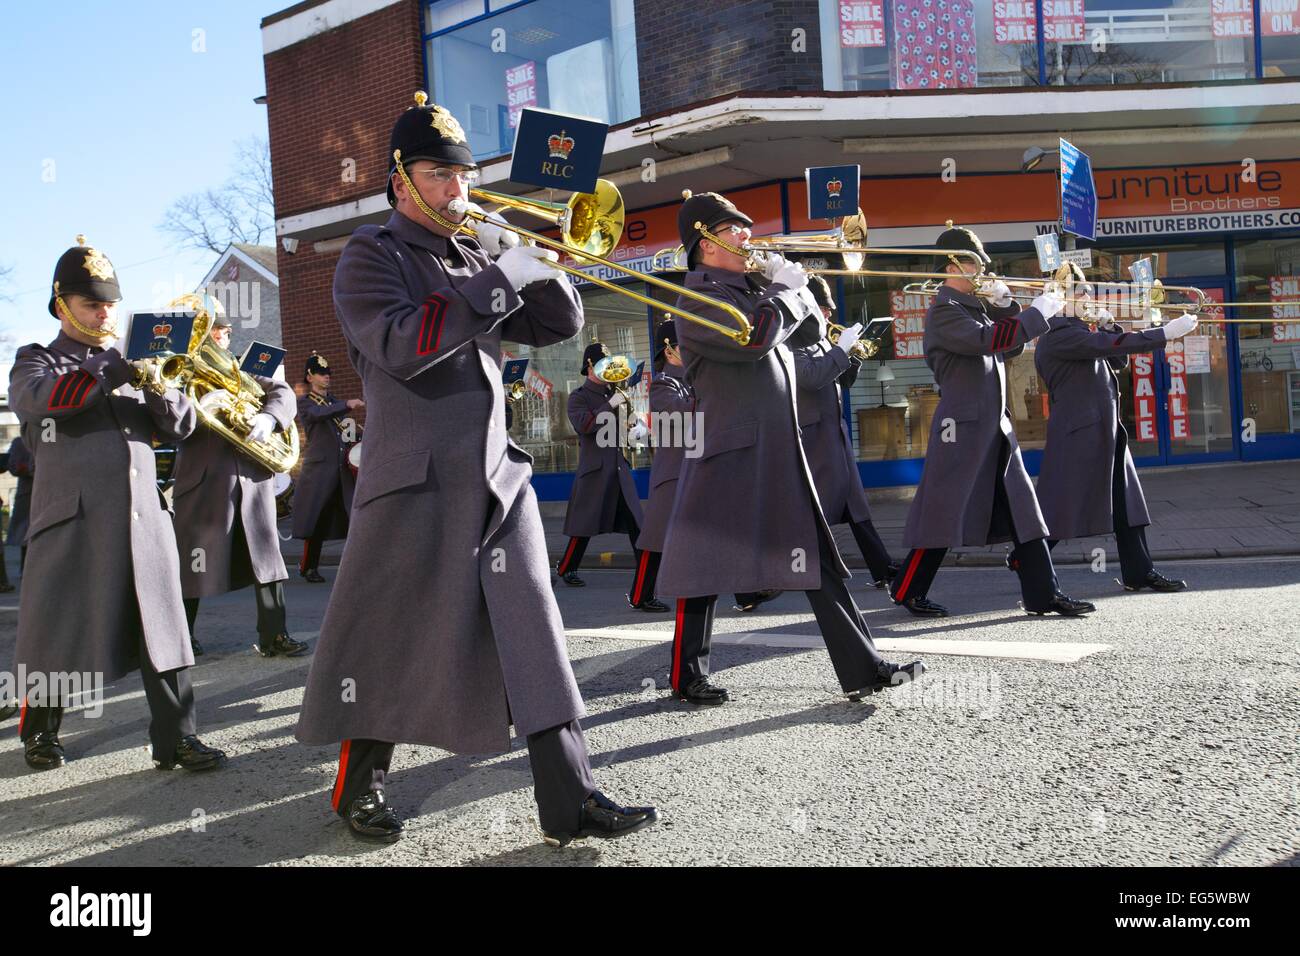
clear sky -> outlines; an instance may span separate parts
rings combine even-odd
[[[171,297],[193,289],[215,261],[215,255],[176,251],[157,227],[169,203],[182,195],[221,185],[231,175],[237,141],[266,135],[266,108],[252,101],[265,92],[259,21],[290,4],[290,0],[174,0],[170,2],[67,0],[37,3],[5,3],[0,38],[0,216],[0,264],[15,268],[5,291],[14,301],[0,303],[0,331],[20,344],[51,341],[58,327],[46,309],[55,261],[80,233],[109,256],[117,270],[126,308],[149,308],[160,291]],[[4,347],[0,367],[12,362],[13,344]]]

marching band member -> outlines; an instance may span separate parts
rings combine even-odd
[[[323,541],[347,538],[356,479],[348,463],[348,453],[356,438],[356,425],[347,414],[366,405],[362,399],[340,400],[329,391],[331,373],[326,359],[314,352],[307,360],[304,375],[310,390],[297,399],[297,415],[305,430],[306,445],[293,500],[292,537],[306,540],[298,572],[307,582],[320,583],[325,580],[318,570]]]
[[[15,663],[30,673],[100,673],[107,683],[140,669],[151,717],[149,732],[155,766],[161,769],[211,770],[225,762],[224,752],[205,746],[196,735],[194,695],[188,668],[193,665],[181,593],[179,561],[171,514],[157,488],[152,435],[179,441],[192,434],[198,417],[190,401],[173,387],[160,394],[130,386],[135,370],[114,345],[119,285],[109,259],[78,236],[78,245],[62,254],[55,271],[49,312],[60,320],[61,332],[48,346],[28,345],[18,350],[10,381],[9,400],[19,417],[43,479],[34,489],[28,551],[33,570],[23,575]],[[63,766],[65,755],[59,737],[64,700],[27,696],[18,725],[28,766],[39,771]],[[74,575],[80,589],[69,600],[68,575]]]
[[[872,522],[869,506],[853,454],[851,439],[843,418],[843,391],[853,387],[862,363],[850,354],[861,333],[860,324],[844,329],[836,346],[827,339],[827,325],[833,316],[835,307],[825,278],[811,274],[808,286],[817,305],[791,337],[798,383],[797,396],[802,443],[828,524],[848,524],[866,563],[875,588],[884,588],[898,570]]]
[[[795,367],[786,340],[813,307],[803,268],[775,255],[767,258],[764,277],[747,274],[745,249],[753,221],[721,195],[688,195],[678,214],[679,231],[690,267],[685,286],[730,304],[751,318],[751,340],[743,346],[731,337],[690,320],[677,326],[688,380],[695,390],[703,432],[701,455],[683,459],[660,570],[659,591],[678,597],[670,681],[677,698],[695,704],[722,705],[729,692],[709,682],[709,649],[717,594],[775,589],[806,591],[841,686],[851,699],[924,672],[920,661],[901,667],[883,660],[844,582],[848,576],[818,502],[816,489],[798,438]],[[678,304],[725,325],[733,322],[722,310],[682,298]],[[697,223],[712,235],[704,239]]]
[[[474,754],[504,752],[510,747],[509,726],[527,740],[541,825],[546,841],[560,846],[580,836],[622,836],[655,822],[654,808],[619,808],[596,788],[579,719],[586,712],[567,656],[563,624],[549,578],[544,532],[531,480],[530,458],[506,436],[500,366],[503,340],[538,347],[571,338],[583,325],[578,294],[542,249],[520,245],[502,251],[504,230],[494,224],[475,224],[477,239],[458,236],[467,186],[478,174],[462,127],[449,112],[417,93],[416,104],[397,119],[391,136],[388,196],[395,210],[384,225],[364,225],[353,234],[336,269],[334,293],[338,317],[370,403],[366,463],[359,476],[351,529],[310,670],[297,735],[307,745],[343,742],[332,804],[358,837],[392,842],[403,828],[385,793],[385,779],[397,741]]]
[[[181,558],[181,581],[192,649],[196,656],[204,652],[193,634],[200,600],[253,585],[257,608],[258,651],[264,657],[301,655],[307,651],[306,643],[292,639],[287,632],[283,582],[289,577],[279,547],[273,473],[209,429],[200,426],[180,447],[173,493],[177,541]],[[248,439],[262,442],[274,432],[295,427],[296,400],[289,384],[261,376],[253,377],[266,393],[260,413],[254,417]],[[223,350],[228,348],[231,332],[230,319],[218,311],[209,336]]]
[[[579,458],[562,532],[571,538],[557,567],[557,575],[573,588],[586,585],[577,572],[591,536],[608,533],[626,533],[631,543],[638,570],[629,599],[635,609],[650,611],[668,611],[667,607],[654,600],[652,592],[646,601],[631,601],[642,558],[636,542],[644,519],[631,467],[622,445],[623,428],[619,422],[619,407],[626,402],[625,393],[600,378],[595,371],[596,362],[609,354],[602,343],[594,342],[585,349],[582,361],[583,384],[569,395],[567,407],[568,418],[579,439]],[[619,426],[614,431],[619,441],[608,442],[611,420]]]
[[[1070,308],[1035,345],[1035,366],[1048,388],[1052,408],[1039,478],[1039,500],[1050,535],[1049,548],[1061,540],[1115,533],[1124,589],[1131,592],[1145,588],[1163,592],[1183,591],[1186,582],[1165,577],[1153,568],[1144,530],[1151,521],[1120,416],[1118,372],[1127,367],[1130,355],[1162,349],[1167,343],[1196,330],[1196,316],[1182,315],[1160,328],[1124,331],[1104,308],[1095,313],[1100,327],[1093,331],[1077,310]],[[1074,295],[1085,300],[1091,297],[1080,270],[1075,273]]]
[[[6,542],[9,546],[18,545],[20,549],[20,577],[23,572],[27,551],[26,539],[29,525],[31,501],[35,470],[35,463],[33,455],[20,435],[14,438],[9,450],[8,470],[18,479],[12,507]]]
[[[1045,538],[1048,534],[1033,486],[1026,471],[1007,409],[1004,361],[1020,354],[1027,342],[1040,336],[1063,306],[1062,296],[1053,292],[1037,297],[1029,309],[1019,310],[1004,282],[995,282],[982,301],[969,277],[977,274],[979,268],[965,260],[947,260],[943,270],[950,274],[926,314],[924,337],[925,359],[940,389],[941,398],[935,412],[923,472],[905,525],[904,544],[911,549],[892,584],[892,599],[917,616],[947,616],[947,609],[927,599],[929,588],[948,548],[1013,541],[1012,559],[1020,579],[1024,609],[1030,613],[1076,616],[1096,610],[1091,603],[1073,600],[1060,591]],[[950,226],[936,241],[937,249],[974,251],[985,264],[991,262],[977,236],[969,230]]]

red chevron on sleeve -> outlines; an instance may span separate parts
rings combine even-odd
[[[93,375],[82,369],[76,369],[59,377],[56,382],[47,406],[49,410],[60,410],[82,407],[96,381]]]
[[[754,314],[754,322],[749,341],[746,347],[760,347],[765,343],[770,327],[777,317],[777,312],[775,307],[769,304],[764,304],[759,307]]]
[[[443,327],[444,318],[449,302],[441,295],[435,293],[425,300],[422,321],[418,339],[417,350],[417,355],[427,355],[437,350]]]
[[[997,352],[1004,351],[1014,347],[1017,334],[1021,326],[1020,320],[1014,316],[998,319],[994,324],[992,344],[992,351]]]

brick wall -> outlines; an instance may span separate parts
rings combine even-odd
[[[305,361],[313,350],[326,357],[332,370],[331,390],[341,398],[362,397],[360,379],[348,360],[346,342],[336,317],[332,294],[334,272],[340,253],[314,253],[311,243],[302,243],[294,255],[288,257],[281,248],[279,260],[283,345],[287,352],[285,359],[286,378],[294,387],[302,384]]]
[[[817,0],[723,0],[702,5],[696,0],[638,0],[635,6],[642,114],[651,115],[742,90],[818,90],[822,88],[819,15]],[[794,28],[806,30],[806,52],[792,52]]]
[[[384,189],[387,168],[385,158],[392,122],[424,84],[420,36],[418,0],[407,0],[264,56],[270,141],[277,218],[369,196]],[[356,161],[356,182],[343,180],[343,162],[346,158]]]

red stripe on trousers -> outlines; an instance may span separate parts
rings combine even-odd
[[[918,549],[915,553],[912,560],[909,564],[902,582],[898,591],[895,595],[895,601],[900,603],[906,599],[907,590],[924,553],[926,549]]]
[[[568,563],[571,557],[576,544],[576,538],[570,538],[570,544],[568,547],[557,571],[558,574],[562,575],[568,572]]]
[[[350,753],[350,740],[344,740],[341,748],[339,769],[331,800],[333,808],[337,813],[344,788],[347,769]]]
[[[307,569],[306,564],[310,546],[309,541],[305,541],[304,544],[303,555],[299,566],[300,572],[305,572]]]
[[[24,699],[21,704],[20,711],[20,716],[18,728],[20,739],[22,735],[28,705],[26,699]]]
[[[680,597],[678,602],[673,644],[673,657],[670,682],[674,690],[679,690],[681,666],[682,631],[684,623],[684,612],[686,599]]]
[[[637,576],[635,581],[632,602],[635,605],[639,605],[642,601],[642,591],[644,583],[644,579],[647,568],[649,555],[648,551],[642,550]]]

